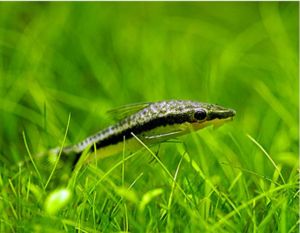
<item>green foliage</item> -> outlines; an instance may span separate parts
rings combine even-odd
[[[298,133],[299,105],[298,55],[299,43],[299,2],[293,2],[122,2],[79,2],[7,3],[1,2],[0,7],[0,218],[0,232],[287,232],[297,232],[299,225],[298,205],[299,137]],[[39,161],[36,156],[52,147],[75,143],[113,122],[105,112],[120,105],[140,102],[155,101],[165,99],[187,99],[215,103],[235,109],[237,114],[233,121],[216,130],[209,128],[158,146],[144,149],[133,154],[125,153],[87,165],[79,164],[72,173],[62,160],[54,158],[52,162]],[[60,199],[63,190],[69,194],[67,199]]]

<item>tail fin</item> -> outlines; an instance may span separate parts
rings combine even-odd
[[[80,158],[82,153],[80,152],[79,154],[78,152],[74,154],[74,156],[72,164],[72,171],[75,169],[76,165]]]
[[[67,165],[71,165],[71,169],[72,171],[74,170],[76,165],[80,158],[82,153],[81,151],[79,152],[75,150],[73,146],[67,146],[69,147],[64,147],[61,152],[60,159],[63,163]],[[51,150],[49,151],[55,152],[57,156],[59,155],[61,148],[55,148]]]
[[[72,172],[80,158],[81,154],[81,152],[77,152],[71,147],[67,147],[61,148],[57,147],[41,153],[39,153],[36,157],[36,158],[41,165],[42,166],[46,169],[52,167],[57,161],[57,167],[59,168],[66,167],[70,167]],[[60,159],[59,160],[59,161],[56,160]]]

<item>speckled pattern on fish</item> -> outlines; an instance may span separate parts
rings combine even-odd
[[[228,111],[228,109],[213,104],[196,102],[187,100],[188,101],[180,100],[171,100],[169,101],[164,101],[151,103],[146,107],[127,117],[120,121],[116,124],[105,129],[73,146],[72,150],[78,153],[83,150],[88,146],[95,143],[97,148],[116,143],[123,140],[124,136],[127,139],[132,137],[131,132],[137,135],[144,131],[150,130],[159,126],[175,124],[187,122],[194,123],[196,120],[193,115],[197,110],[205,110],[208,116],[211,111]],[[233,116],[233,110],[230,110],[229,116]],[[71,149],[71,147],[67,148]],[[93,150],[92,146],[91,150]]]

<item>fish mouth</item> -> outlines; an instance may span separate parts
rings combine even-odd
[[[207,120],[211,121],[209,120],[220,119],[224,119],[231,118],[231,119],[236,115],[236,111],[232,109],[225,109],[227,110],[217,111],[213,111],[208,114],[207,119]]]

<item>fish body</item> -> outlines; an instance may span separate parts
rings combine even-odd
[[[214,104],[204,103],[186,100],[171,100],[167,101],[163,101],[150,103],[129,105],[111,112],[112,115],[116,114],[116,118],[121,118],[118,122],[74,145],[63,148],[62,153],[68,155],[76,155],[75,164],[84,150],[88,149],[96,156],[90,156],[90,158],[103,158],[121,152],[124,148],[129,151],[138,149],[142,146],[134,136],[134,135],[146,144],[151,145],[198,130],[210,125],[219,125],[231,119],[235,116],[235,111],[231,109],[225,108]]]

